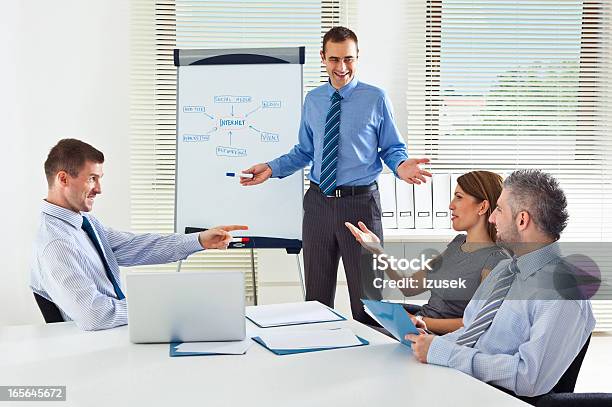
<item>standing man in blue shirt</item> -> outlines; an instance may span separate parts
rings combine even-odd
[[[305,98],[299,133],[299,141],[290,152],[267,163],[256,164],[243,172],[253,174],[253,179],[241,178],[241,184],[247,186],[257,185],[272,177],[283,178],[311,164],[310,187],[304,198],[303,241],[307,300],[316,300],[333,307],[339,259],[342,257],[347,279],[353,318],[363,322],[373,322],[364,311],[360,299],[365,296],[374,297],[381,295],[372,291],[374,274],[367,256],[345,227],[344,222],[349,220],[371,222],[373,232],[383,237],[379,194],[376,180],[382,169],[381,158],[397,177],[409,183],[425,182],[430,173],[419,168],[419,164],[427,163],[429,159],[408,159],[405,145],[394,121],[390,100],[383,90],[359,81],[356,77],[358,54],[358,42],[355,33],[345,27],[334,27],[325,34],[320,55],[329,76],[329,82],[309,92]]]
[[[512,173],[504,182],[504,187],[489,221],[496,226],[498,243],[509,250],[512,259],[502,260],[478,288],[465,310],[463,319],[464,327],[443,336],[425,334],[405,336],[412,344],[414,355],[420,362],[452,367],[483,381],[505,389],[531,403],[537,400],[529,398],[549,392],[559,380],[587,341],[595,325],[590,301],[578,290],[568,297],[565,283],[560,285],[556,281],[567,281],[568,277],[580,276],[581,272],[562,258],[558,240],[567,223],[566,197],[553,177],[538,170],[522,170]],[[421,321],[413,320],[418,327],[426,329],[426,325]]]
[[[129,266],[164,263],[185,259],[190,255],[204,249],[226,249],[231,240],[229,231],[248,229],[238,225],[216,227],[203,232],[191,234],[135,234],[119,231],[106,227],[91,213],[96,196],[102,193],[101,186],[104,157],[103,153],[88,144],[76,139],[63,139],[52,148],[44,164],[48,187],[47,197],[42,203],[40,224],[34,246],[34,253],[31,271],[31,288],[34,293],[54,303],[58,308],[64,320],[73,320],[81,329],[90,330],[105,329],[127,324],[127,302],[121,287],[119,266]]]

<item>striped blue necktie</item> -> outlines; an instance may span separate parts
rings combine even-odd
[[[320,182],[319,186],[322,192],[327,196],[333,196],[336,188],[337,153],[338,149],[339,129],[340,125],[341,97],[337,90],[331,97],[331,105],[327,114],[323,147]]]
[[[497,282],[495,285],[491,294],[479,312],[474,320],[470,325],[456,341],[457,344],[466,346],[473,347],[480,337],[490,326],[497,312],[501,306],[513,283],[519,271],[516,258],[514,256],[511,262],[505,270],[501,273]]]
[[[87,234],[90,239],[99,255],[104,266],[107,276],[111,283],[118,299],[121,300],[125,298],[125,296],[122,292],[110,269],[99,242],[95,234],[93,227],[87,217],[83,216],[82,228]]]

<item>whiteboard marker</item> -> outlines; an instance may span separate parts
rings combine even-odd
[[[234,177],[238,176],[242,178],[253,178],[253,174],[239,173],[239,174],[232,172],[228,172],[227,171],[226,176],[230,177]]]
[[[231,243],[246,243],[250,241],[250,238],[244,237],[239,237],[237,238],[232,238]]]

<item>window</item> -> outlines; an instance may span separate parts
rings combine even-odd
[[[570,222],[561,240],[587,242],[612,242],[612,139],[610,85],[612,68],[610,64],[610,7],[600,0],[384,0],[377,2],[362,0],[345,0],[343,17],[350,27],[355,28],[360,39],[360,76],[366,81],[379,84],[388,90],[395,107],[397,123],[404,134],[410,155],[431,157],[433,171],[460,173],[483,168],[505,175],[518,168],[539,168],[553,174],[560,182],[568,198]],[[597,316],[599,329],[612,329],[612,306],[610,302],[597,301],[593,303]],[[599,265],[610,282],[611,261]],[[387,24],[371,24],[380,20]]]

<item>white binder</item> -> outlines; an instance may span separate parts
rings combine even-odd
[[[412,184],[409,184],[402,180],[396,178],[396,187],[397,209],[397,223],[399,229],[412,229],[415,227],[414,204],[414,188]]]
[[[383,229],[397,229],[396,191],[395,190],[395,176],[391,173],[382,173],[378,180],[381,204],[381,213]]]
[[[430,229],[433,227],[432,212],[433,207],[432,198],[432,182],[428,180],[428,182],[420,185],[414,185],[415,221],[415,229]]]
[[[448,229],[451,227],[449,206],[450,202],[449,198],[450,194],[450,189],[451,179],[450,174],[433,174],[432,180],[433,198],[433,229]]]

